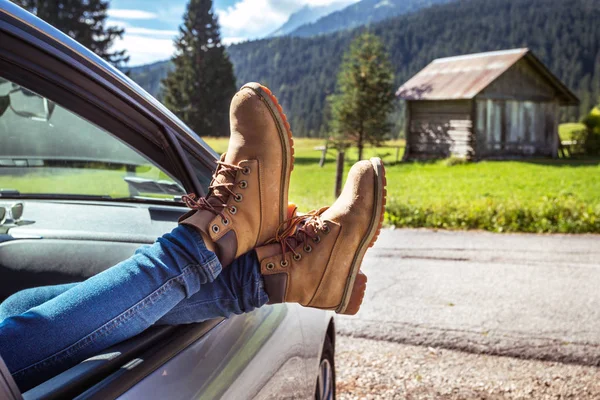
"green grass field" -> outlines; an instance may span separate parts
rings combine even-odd
[[[426,227],[448,229],[479,229],[510,232],[563,232],[567,233],[600,232],[600,160],[536,160],[527,162],[505,161],[470,163],[450,166],[444,161],[425,163],[399,163],[394,166],[396,151],[394,147],[366,150],[365,157],[380,156],[386,163],[388,190],[388,202],[387,223],[400,227]],[[335,156],[333,152],[328,156],[326,166],[319,169],[318,162],[321,153],[313,148],[324,144],[323,140],[305,139],[295,139],[295,154],[296,160],[290,188],[290,200],[298,205],[301,210],[308,210],[330,204],[334,199]],[[207,142],[218,152],[225,152],[228,140],[207,138]],[[355,151],[348,151],[345,169],[346,174],[357,156]]]
[[[376,149],[370,148],[365,151],[365,157],[380,156],[386,164],[388,191],[387,224],[401,227],[425,227],[447,229],[478,229],[509,232],[562,232],[567,233],[600,232],[600,160],[545,160],[465,163],[451,166],[447,161],[420,163],[396,163],[396,148],[405,143],[398,141]],[[14,177],[5,175],[0,177],[0,188],[14,188],[22,192],[52,193],[106,194],[116,197],[128,195],[127,184],[123,181],[124,171],[70,170],[57,173],[35,173]],[[335,154],[332,150],[323,169],[318,166],[321,152],[314,148],[324,144],[323,139],[295,139],[295,166],[290,187],[290,201],[296,203],[303,212],[331,204],[334,200]],[[226,151],[227,139],[206,138],[207,143],[218,152]],[[155,179],[165,179],[164,175],[152,168],[136,174]],[[347,153],[345,175],[358,157],[352,148]]]

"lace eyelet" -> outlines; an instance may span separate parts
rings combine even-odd
[[[270,262],[266,264],[266,266],[267,270],[271,270],[275,267],[274,263]]]
[[[229,212],[233,215],[235,215],[237,212],[237,208],[235,206],[231,206],[229,209]]]
[[[248,187],[248,185],[247,181],[244,180],[239,182],[239,187],[242,189],[244,189]]]
[[[245,175],[249,175],[251,171],[250,167],[246,166],[244,168],[243,166],[242,173]]]
[[[319,243],[321,240],[320,236],[315,236],[312,240],[314,241],[312,242]]]
[[[229,219],[225,218],[222,218],[222,221],[223,225],[227,226],[228,224],[229,226]]]
[[[289,264],[290,263],[286,260],[288,259],[285,259],[280,262],[281,267],[286,268]]]
[[[220,230],[219,226],[215,224],[216,225],[212,225],[212,230],[214,233],[218,233]]]
[[[300,261],[302,257],[301,254],[297,253],[299,254],[294,254],[293,259],[296,261]]]
[[[237,193],[234,198],[235,201],[237,202],[241,202],[243,198],[242,194]]]
[[[304,246],[303,250],[307,253],[310,253],[312,251],[312,247],[309,245],[305,245],[307,246]]]
[[[330,229],[328,225],[326,224],[324,224],[322,229],[325,234],[328,234],[330,231]]]

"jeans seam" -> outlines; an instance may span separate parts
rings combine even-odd
[[[60,351],[41,360],[32,365],[20,369],[11,375],[17,377],[22,374],[42,368],[59,362],[69,357],[73,354],[84,349],[95,342],[100,338],[106,336],[138,313],[154,303],[169,289],[177,282],[182,282],[185,276],[192,274],[194,269],[200,269],[202,266],[195,264],[190,264],[183,269],[182,273],[170,279],[158,288],[144,298],[84,337]]]

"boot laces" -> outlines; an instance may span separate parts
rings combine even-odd
[[[206,210],[225,219],[224,209],[227,207],[227,201],[230,196],[238,196],[232,189],[235,185],[234,181],[238,171],[244,170],[244,168],[237,165],[226,163],[218,160],[216,172],[212,176],[211,184],[209,186],[209,191],[207,195],[199,198],[193,193],[182,196],[182,200],[188,208],[195,210]],[[225,176],[225,181],[219,183],[216,179],[220,176]]]
[[[309,241],[314,239],[318,236],[319,232],[327,232],[329,228],[325,222],[321,219],[321,215],[329,208],[325,207],[318,210],[313,210],[306,214],[293,217],[280,225],[274,238],[267,242],[267,244],[278,243],[281,245],[282,262],[285,260],[285,253],[289,251],[293,253],[294,257],[298,257],[299,253],[295,250],[298,244],[302,243],[305,250],[310,247]]]

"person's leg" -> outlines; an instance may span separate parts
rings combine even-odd
[[[26,389],[110,346],[140,333],[163,317],[185,298],[190,298],[201,290],[201,286],[214,280],[221,271],[221,265],[215,254],[206,249],[200,234],[190,227],[180,226],[158,239],[154,245],[141,248],[129,259],[69,289],[48,301],[21,314],[9,317],[0,322],[0,353],[21,388]]]
[[[212,282],[203,285],[201,290],[189,298],[184,299],[157,321],[156,325],[176,325],[200,322],[219,317],[227,317],[233,314],[240,314],[249,312],[264,305],[268,302],[268,297],[265,291],[261,274],[255,251],[251,251],[237,259]],[[0,320],[19,315],[56,297],[79,284],[79,283],[64,284],[31,288],[15,293],[0,304]]]
[[[52,285],[39,287],[35,287],[22,290],[10,296],[0,304],[0,322],[7,318],[19,315],[54,298],[75,286],[79,283],[68,283],[66,284]]]
[[[228,267],[211,283],[204,285],[198,293],[182,301],[156,323],[160,325],[174,325],[194,323],[220,317],[228,317],[232,314],[241,314],[250,312],[268,303],[268,296],[264,289],[263,280],[255,251],[250,251],[237,259]]]

